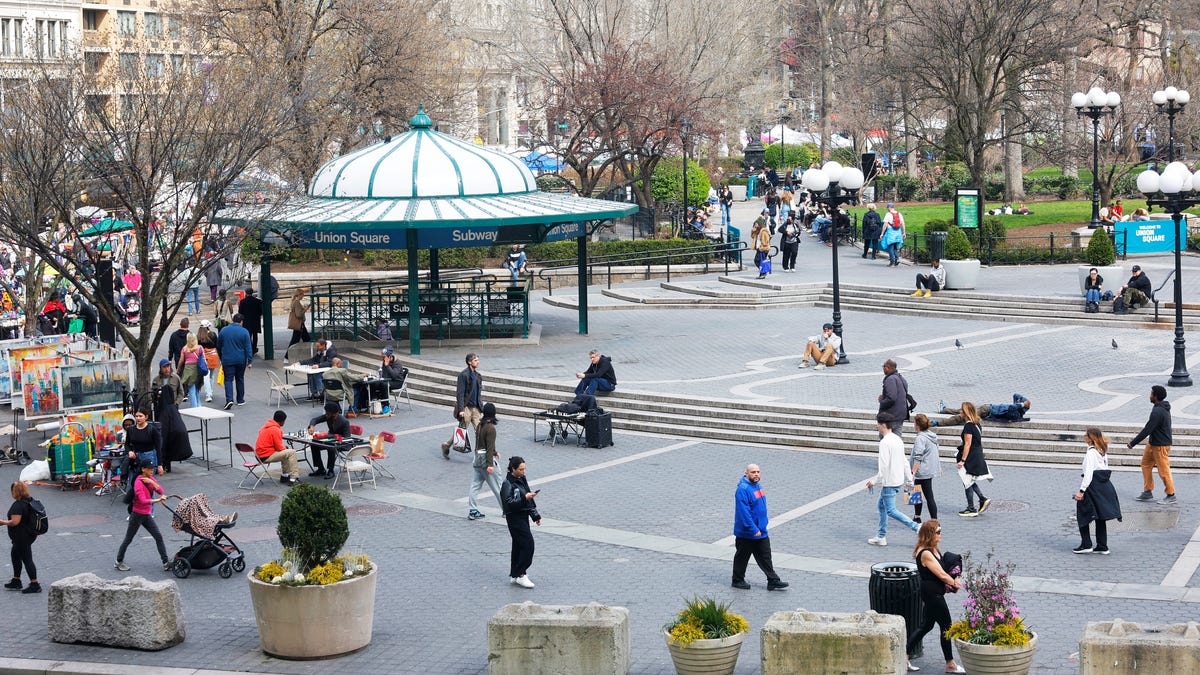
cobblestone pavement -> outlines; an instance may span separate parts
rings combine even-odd
[[[443,462],[436,446],[451,430],[447,410],[419,404],[390,418],[356,420],[370,433],[387,429],[400,434],[387,462],[398,479],[342,495],[350,510],[351,546],[369,553],[381,566],[372,646],[359,653],[325,662],[283,662],[260,653],[245,579],[201,571],[179,582],[188,624],[188,640],[164,652],[148,653],[48,642],[45,596],[5,595],[10,614],[18,617],[0,637],[0,656],[118,665],[141,671],[170,667],[289,673],[485,673],[486,621],[503,604],[528,600],[546,604],[609,603],[631,609],[634,673],[672,673],[660,629],[686,596],[701,593],[726,599],[758,629],[773,612],[788,610],[860,612],[868,607],[867,576],[873,563],[911,559],[913,534],[890,527],[888,549],[867,546],[877,520],[875,498],[860,487],[875,469],[872,457],[772,447],[770,427],[741,445],[617,432],[614,447],[600,450],[533,444],[529,419],[501,416],[499,451],[525,457],[545,517],[531,574],[538,587],[530,591],[511,586],[507,580],[508,538],[499,510],[486,490],[480,500],[489,517],[472,523],[465,518],[470,469],[464,455]],[[1170,332],[1059,327],[851,312],[845,317],[851,364],[819,375],[794,369],[803,338],[829,317],[826,309],[593,312],[590,335],[578,335],[575,314],[536,303],[533,312],[543,329],[540,347],[480,346],[481,371],[568,382],[594,344],[613,357],[623,390],[872,409],[884,357],[899,357],[923,409],[941,398],[1001,401],[1017,391],[1034,399],[1036,419],[1137,422],[1146,418],[1148,385],[1163,380],[1171,364]],[[1177,474],[1179,505],[1168,507],[1132,501],[1141,486],[1137,472],[1116,472],[1126,520],[1111,527],[1112,556],[1078,556],[1071,501],[1079,469],[999,465],[985,492],[996,500],[991,513],[969,521],[955,515],[965,500],[950,473],[935,481],[947,548],[981,556],[991,551],[1017,564],[1017,600],[1040,637],[1036,673],[1077,673],[1077,642],[1086,620],[1194,621],[1200,597],[1195,548],[1200,537],[1200,476]],[[52,517],[51,532],[34,546],[43,585],[83,571],[117,579],[112,561],[124,529],[124,508],[105,497],[34,487]],[[274,527],[284,486],[272,482],[253,494],[236,488],[242,470],[188,462],[164,479],[169,493],[206,493],[219,511],[240,511],[233,538],[246,549],[250,567],[278,553]],[[760,463],[773,521],[771,532],[778,567],[791,589],[768,593],[760,572],[750,569],[751,591],[730,589],[732,492],[747,462]],[[1074,282],[1074,267],[984,269],[985,289],[1025,294],[1050,286],[1039,279],[1051,274],[1060,288]],[[282,365],[261,362],[250,371],[249,406],[235,409],[234,440],[250,441],[269,414],[265,370]],[[135,574],[162,579],[150,539],[138,538],[125,558]],[[912,270],[872,267],[853,272],[855,283],[906,286]],[[825,251],[805,240],[798,279],[820,277]],[[425,345],[421,359],[459,365],[466,349]],[[737,673],[758,672],[759,642],[746,641]],[[931,636],[918,663],[927,673],[941,670],[936,640]],[[1189,422],[1190,391],[1171,390],[1179,422]],[[315,409],[289,405],[287,430],[302,426]],[[159,512],[171,552],[187,543]],[[1143,262],[1157,282],[1165,257]],[[228,461],[228,448],[214,441],[211,457]],[[19,468],[6,464],[0,474],[15,481]],[[30,448],[40,435],[27,432],[21,446]],[[1088,381],[1113,376],[1100,391]],[[967,349],[946,348],[960,335]]]

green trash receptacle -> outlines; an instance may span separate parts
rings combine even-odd
[[[945,245],[948,232],[942,231],[928,233],[927,242],[929,250],[930,259],[943,260],[945,255]]]

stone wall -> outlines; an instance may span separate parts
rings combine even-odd
[[[505,605],[488,622],[488,675],[530,675],[560,673],[586,673],[590,675],[625,675],[630,669],[630,642],[629,613],[626,608],[605,606],[594,602],[587,605],[565,606],[539,605],[528,601],[524,603]]]
[[[799,609],[792,612],[780,612],[773,614],[761,630],[761,667],[763,675],[793,675],[797,673],[853,673],[861,675],[880,675],[906,672],[905,625],[903,617],[867,611],[863,613],[820,613]]]
[[[1150,673],[1200,673],[1200,626],[1195,621],[1182,624],[1141,624],[1115,619],[1111,621],[1088,623],[1080,640],[1080,675],[1116,675]]]
[[[141,577],[129,577],[119,580],[108,580],[91,573],[84,573],[56,581],[50,585],[48,615],[49,632],[52,641],[64,643],[91,643],[145,650],[162,650],[180,643],[185,639],[185,627],[179,590],[175,580],[149,581]]]

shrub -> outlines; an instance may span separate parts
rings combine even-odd
[[[536,177],[536,184],[539,191],[548,192],[567,193],[572,183],[570,180],[558,174],[543,174]]]
[[[924,227],[926,233],[942,231],[948,231],[952,225],[950,221],[939,219],[932,219],[927,221]]]
[[[961,228],[951,225],[948,230],[945,247],[945,258],[948,260],[965,260],[974,257],[974,250],[966,234]]]
[[[650,179],[653,197],[656,202],[671,201],[678,201],[683,194],[683,163],[681,159],[666,159],[658,162]],[[697,205],[707,200],[710,183],[707,172],[691,158],[688,158],[688,183],[686,203],[691,206]]]
[[[1045,183],[1050,190],[1054,192],[1059,199],[1065,200],[1074,198],[1080,191],[1079,182],[1077,178],[1069,176],[1056,176],[1045,179]]]
[[[876,188],[876,201],[891,200],[894,195],[897,201],[911,201],[915,199],[921,187],[921,181],[906,174],[899,174],[894,176],[880,175],[874,181]],[[892,189],[895,184],[895,190]]]
[[[339,496],[326,488],[320,488],[308,483],[300,483],[291,489],[282,501],[277,531],[281,544],[296,555],[299,570],[307,572],[316,566],[335,557],[349,536],[349,529],[345,509]]]
[[[672,621],[667,623],[663,628],[671,637],[675,644],[685,647],[698,639],[719,639],[742,633],[749,633],[749,625],[742,616],[729,612],[729,603],[717,602],[714,598],[698,596],[686,601],[686,606]]]
[[[820,159],[820,154],[815,145],[811,143],[802,144],[786,144],[786,160],[785,164],[786,168],[799,167],[806,168]],[[764,149],[764,162],[766,166],[781,170],[780,158],[781,154],[781,146],[777,143],[767,145]]]
[[[980,233],[982,240],[992,241],[992,245],[997,245],[1007,240],[1007,229],[1001,219],[996,217],[984,217],[981,224]]]
[[[1086,259],[1089,264],[1097,267],[1110,265],[1114,264],[1116,252],[1111,238],[1105,229],[1101,228],[1093,232],[1093,235],[1086,249]]]

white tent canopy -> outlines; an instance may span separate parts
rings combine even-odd
[[[812,132],[800,132],[780,124],[773,127],[768,131],[760,134],[760,141],[767,143],[776,143],[782,137],[784,144],[796,144],[811,143],[819,147],[821,143],[820,135]],[[834,148],[850,147],[854,144],[850,140],[834,133],[830,139],[830,145]],[[748,142],[748,136],[742,143]]]

